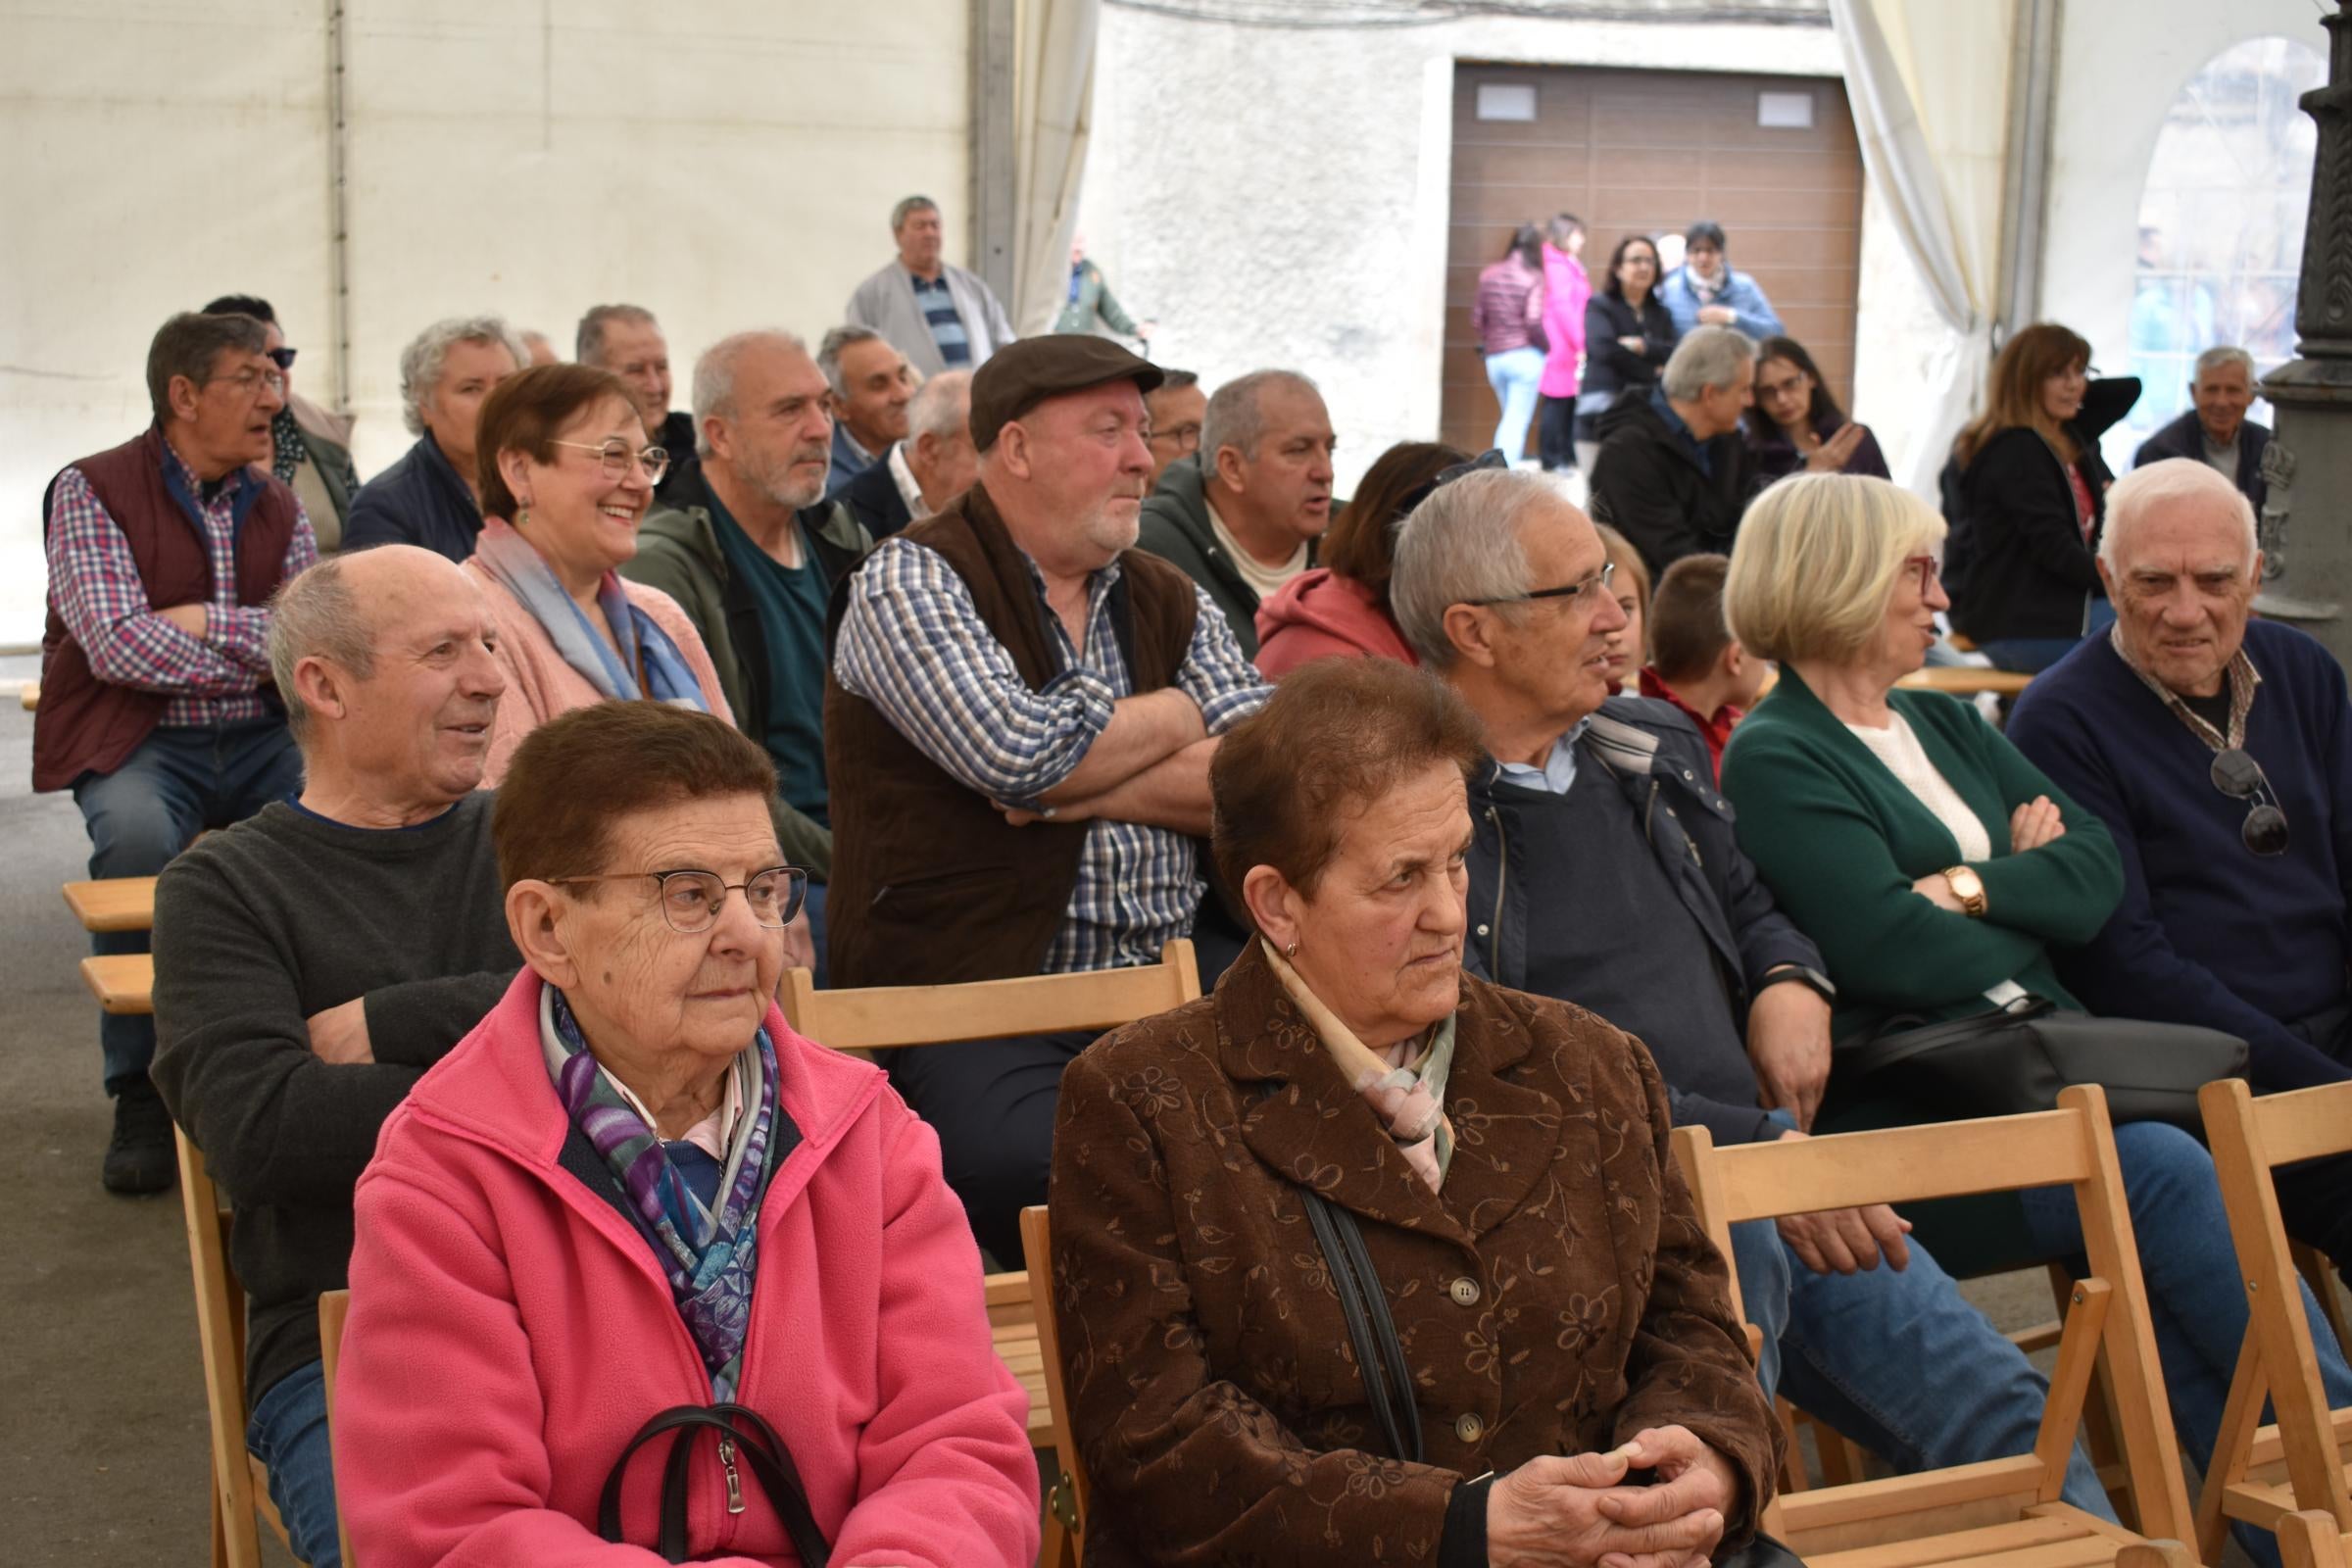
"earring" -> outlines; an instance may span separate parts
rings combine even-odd
[[[1287,945],[1284,955],[1286,959],[1295,958],[1298,951],[1299,944],[1295,938]]]
[[[530,507],[526,503],[518,508],[514,525],[519,528],[526,525],[530,519]]]

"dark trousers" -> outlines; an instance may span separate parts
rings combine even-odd
[[[1546,472],[1576,467],[1573,446],[1573,431],[1576,398],[1572,395],[1564,398],[1543,397],[1539,424],[1539,445],[1542,466]]]
[[[1067,1064],[1098,1037],[1085,1031],[905,1049],[888,1053],[887,1070],[898,1091],[940,1137],[945,1179],[963,1204],[976,1239],[1001,1269],[1024,1266],[1019,1228],[1020,1209],[1046,1201],[1060,1075]]]
[[[72,787],[92,843],[89,871],[93,879],[155,875],[202,830],[223,828],[299,790],[302,778],[300,756],[282,719],[269,718],[220,726],[157,728],[113,773],[86,773]],[[150,1016],[101,1014],[105,1089],[111,1097],[145,1077],[156,1047]],[[94,933],[91,946],[97,956],[148,953],[149,932]]]
[[[2274,1176],[2283,1226],[2289,1237],[2325,1252],[2347,1282],[2352,1284],[2352,1154],[2340,1154],[2275,1168]],[[2310,1018],[2287,1024],[2290,1030],[2352,1069],[2352,1003],[2345,1003]]]

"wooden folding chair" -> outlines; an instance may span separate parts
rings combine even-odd
[[[1193,943],[1180,938],[1165,945],[1160,964],[936,986],[818,990],[808,969],[789,970],[778,1000],[795,1032],[836,1050],[874,1051],[938,1047],[1015,1036],[1111,1028],[1167,1011],[1201,995]],[[1070,1465],[1058,1417],[1058,1367],[1042,1339],[1028,1273],[1016,1270],[986,1276],[988,1309],[998,1353],[1030,1395],[1029,1433],[1035,1449],[1062,1452],[1063,1483],[1050,1493],[1041,1563],[1053,1565],[1074,1550],[1053,1498],[1069,1486]]]
[[[2305,1510],[2284,1514],[2278,1523],[2278,1538],[2283,1568],[2352,1568],[2352,1535],[2339,1530],[2330,1516],[2321,1510]]]
[[[261,1568],[257,1515],[290,1550],[287,1532],[269,1494],[267,1468],[245,1448],[244,1436],[248,1418],[244,1385],[245,1306],[243,1292],[226,1260],[231,1215],[221,1203],[195,1146],[175,1128],[177,1158],[193,1280],[210,1438],[212,1562],[215,1568]]]
[[[1704,1227],[1728,1258],[1734,1223],[1875,1203],[2063,1185],[2073,1188],[2092,1273],[2073,1286],[2044,1415],[2032,1452],[1928,1472],[1820,1488],[1773,1500],[1762,1524],[1816,1568],[1918,1568],[1964,1563],[2041,1568],[2192,1562],[2183,1545],[2192,1523],[2154,1346],[2149,1313],[2103,1094],[2093,1086],[2067,1089],[2056,1111],[1716,1150],[1700,1126],[1675,1132],[1676,1152]],[[2061,1495],[2094,1365],[2103,1368],[2123,1417],[2120,1436],[2144,1533],[2139,1536],[2067,1504]]]
[[[350,1291],[344,1289],[324,1293],[319,1297],[318,1309],[322,1370],[330,1444],[333,1427],[336,1394],[335,1385],[342,1339],[350,1302]],[[342,1515],[338,1496],[337,1518],[342,1568],[356,1568],[356,1561]]]
[[[2352,1500],[2341,1443],[2352,1428],[2352,1407],[2331,1412],[2319,1374],[2315,1341],[2301,1304],[2300,1276],[2284,1232],[2272,1170],[2281,1164],[2352,1151],[2352,1083],[2255,1098],[2243,1080],[2230,1079],[2207,1084],[2198,1097],[2249,1304],[2249,1322],[2197,1513],[2199,1548],[2213,1559],[2229,1521],[2240,1521],[2276,1531],[2296,1510],[2317,1510],[2334,1520],[2336,1532],[2352,1530]],[[2276,1415],[2275,1425],[2260,1423],[2266,1398]]]
[[[1032,1311],[1043,1366],[1043,1384],[1053,1431],[1058,1475],[1047,1497],[1048,1514],[1056,1522],[1060,1551],[1040,1557],[1041,1568],[1081,1568],[1084,1525],[1089,1499],[1088,1481],[1066,1417],[1067,1400],[1058,1349],[1058,1325],[1055,1313],[1049,1210],[1041,1204],[1023,1209],[1020,1222]]]
[[[141,876],[67,882],[62,885],[63,899],[85,929],[94,933],[152,930],[157,876]]]

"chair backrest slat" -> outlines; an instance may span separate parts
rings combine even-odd
[[[836,1050],[883,1050],[1068,1031],[1106,1030],[1169,1010],[1201,994],[1192,942],[1182,938],[1167,945],[1159,964],[935,986],[817,990],[808,970],[790,971],[779,1002],[795,1031]]]
[[[1880,1202],[1898,1204],[1923,1199],[2073,1184],[2082,1181],[2091,1169],[2079,1119],[2064,1110],[1871,1132],[1867,1157],[1857,1158],[1854,1146],[1835,1137],[1781,1144],[1761,1144],[1715,1150],[1712,1160],[1727,1223]]]

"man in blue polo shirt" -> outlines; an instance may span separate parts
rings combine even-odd
[[[997,296],[979,275],[943,260],[944,225],[938,206],[925,196],[905,197],[894,208],[891,220],[899,255],[858,285],[844,313],[850,323],[878,330],[925,376],[950,368],[977,369],[991,355],[1015,339],[1014,329]]]
[[[2019,702],[2007,733],[2028,758],[2109,826],[2125,864],[2126,892],[2119,909],[2089,946],[2059,954],[2061,979],[2096,1013],[2208,1025],[2249,1041],[2249,1083],[2263,1093],[2352,1079],[2352,929],[2346,889],[2352,861],[2352,702],[2342,669],[2323,646],[2297,629],[2249,617],[2263,570],[2251,508],[2232,483],[2204,463],[2175,458],[2138,468],[2111,488],[2097,567],[2119,614],[2108,636],[2090,639],[2035,680]],[[2278,1173],[2286,1228],[2344,1265],[2352,1256],[2352,1160],[2336,1158]]]

